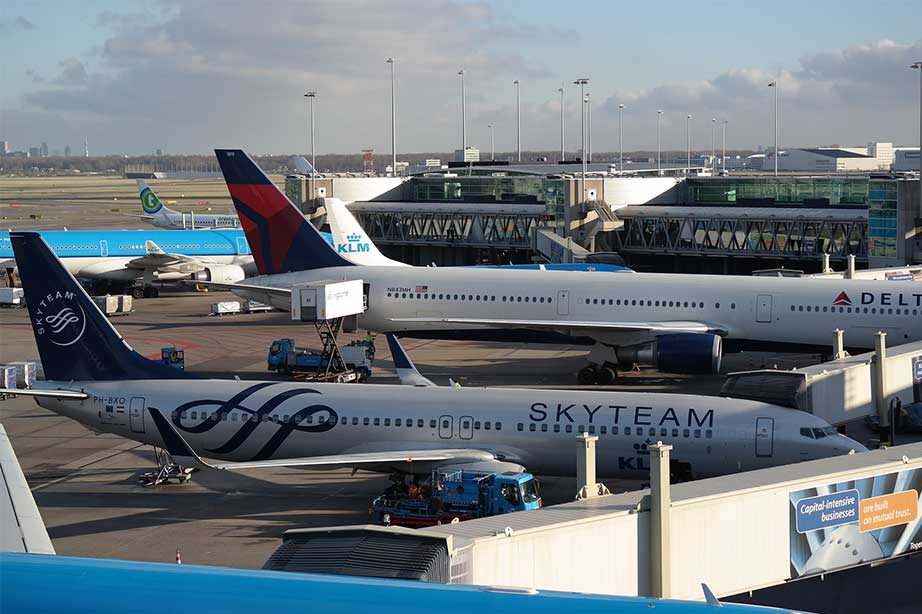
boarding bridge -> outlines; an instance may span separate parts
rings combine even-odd
[[[614,249],[623,254],[688,254],[692,255],[769,257],[787,259],[822,259],[825,253],[834,259],[845,259],[851,254],[864,263],[868,257],[868,212],[863,209],[811,209],[807,208],[654,206],[639,205],[619,208],[615,213],[624,223],[624,228],[613,236]]]
[[[374,242],[383,245],[389,244],[427,246],[448,246],[474,248],[528,249],[532,247],[531,237],[546,217],[546,206],[532,204],[524,205],[388,203],[353,203],[348,207]]]

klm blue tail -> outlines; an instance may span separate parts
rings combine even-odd
[[[242,150],[215,149],[216,155],[252,252],[258,270],[261,275],[282,273],[332,267],[353,266],[351,262],[340,256],[318,231],[271,181],[249,156]]]
[[[34,333],[46,379],[56,381],[88,381],[146,379],[177,379],[192,376],[145,358],[130,348],[75,279],[64,267],[39,234],[35,232],[11,232],[10,236],[21,279]]]

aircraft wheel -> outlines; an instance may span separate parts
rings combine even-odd
[[[152,286],[148,286],[143,288],[143,294],[144,298],[157,298],[159,295],[159,290]]]
[[[609,385],[613,385],[617,379],[617,372],[613,369],[609,367],[604,367],[599,369],[597,375],[597,384],[606,386]]]
[[[591,385],[596,383],[597,377],[597,370],[592,366],[587,366],[580,370],[577,375],[578,383],[581,385]]]
[[[139,287],[135,287],[131,289],[130,293],[133,298],[139,299],[145,297],[145,292],[143,288]]]

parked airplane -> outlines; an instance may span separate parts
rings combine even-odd
[[[224,469],[294,466],[321,468],[338,467],[426,475],[436,466],[500,471],[525,469],[550,476],[575,474],[574,435],[585,432],[599,435],[598,464],[601,475],[643,478],[649,474],[649,444],[659,440],[675,444],[673,471],[681,478],[704,477],[850,453],[864,448],[813,415],[760,402],[675,394],[337,384],[304,384],[274,381],[206,380],[147,359],[131,349],[36,233],[11,233],[46,382],[41,389],[14,392],[34,396],[40,405],[96,429],[167,449],[177,462]],[[195,452],[228,462],[209,465]]]
[[[242,284],[224,284],[235,293],[288,310],[292,285],[320,279],[362,279],[366,285],[368,310],[357,321],[361,328],[425,338],[584,342],[595,344],[590,360],[602,368],[588,367],[579,372],[581,383],[612,383],[619,364],[647,363],[665,372],[695,373],[718,372],[724,339],[730,349],[829,349],[834,329],[844,329],[848,348],[872,349],[877,331],[888,332],[891,344],[922,340],[922,292],[885,282],[644,273],[617,277],[548,271],[511,271],[500,269],[355,266],[327,245],[244,151],[215,150],[249,241],[261,247],[253,253],[260,275]]]
[[[234,213],[222,214],[207,214],[183,213],[169,208],[162,203],[145,181],[138,179],[136,181],[144,215],[140,216],[155,226],[172,229],[200,229],[223,228],[240,228],[239,218]]]
[[[64,231],[42,231],[41,235],[60,258],[70,273],[77,277],[97,280],[96,291],[100,293],[129,291],[136,297],[155,297],[160,293],[152,282],[188,279],[233,283],[255,273],[256,269],[245,235],[241,230],[203,230],[193,231],[149,230],[68,230]],[[2,232],[0,236],[0,268],[11,269],[16,267],[10,240],[10,233]]]
[[[380,251],[347,207],[344,202],[336,198],[324,198],[327,219],[336,251],[355,264],[366,266],[411,266],[399,261],[388,258]],[[634,273],[631,269],[618,265],[599,263],[548,263],[541,264],[481,265],[477,268],[498,268],[510,270],[532,270],[621,272]]]
[[[432,583],[416,581],[225,568],[77,557],[57,556],[28,485],[1,423],[0,428],[0,500],[7,502],[0,517],[0,605],[5,613],[56,614],[75,611],[74,596],[79,595],[80,610],[97,614],[130,612],[134,614],[194,611],[198,614],[263,611],[268,606],[276,613],[305,611],[306,602],[314,612],[367,612],[367,603],[376,603],[376,613],[410,614],[430,611],[432,602],[441,602],[440,612],[465,614],[482,609],[499,611],[526,609],[530,612],[558,612],[573,609],[589,612],[645,612],[652,608],[669,613],[693,613],[721,606],[730,608],[727,612],[770,614],[775,609],[721,604],[705,584],[701,584],[707,604],[635,597],[620,597]]]

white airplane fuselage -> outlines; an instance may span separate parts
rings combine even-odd
[[[835,433],[828,424],[812,415],[759,402],[702,396],[644,393],[432,387],[209,380],[163,380],[157,381],[69,382],[61,387],[88,392],[88,400],[39,399],[39,404],[93,428],[152,445],[165,445],[146,408],[158,408],[197,452],[206,457],[238,461],[439,448],[487,450],[499,459],[517,463],[536,473],[548,475],[575,475],[576,438],[583,430],[599,436],[597,448],[599,473],[608,476],[641,477],[649,475],[649,445],[659,440],[674,445],[673,460],[688,464],[694,478],[713,476],[848,453],[850,449],[864,450],[857,442]],[[412,471],[412,465],[400,464],[372,468],[381,471]]]
[[[725,332],[725,340],[830,347],[835,328],[844,330],[847,347],[873,349],[877,331],[887,332],[890,345],[922,340],[922,286],[912,282],[895,282],[643,273],[634,275],[600,276],[593,273],[488,269],[360,266],[338,267],[249,278],[245,285],[288,288],[295,284],[326,279],[362,279],[368,286],[368,309],[358,320],[359,327],[378,332],[423,332],[438,338],[438,331],[486,330],[487,325],[438,322],[439,318],[477,318],[495,320],[557,320],[562,333],[620,346],[650,340],[651,334],[588,328],[575,323],[596,322],[706,322]],[[261,296],[280,309],[290,309],[290,298]],[[435,320],[428,322],[399,322],[407,318]],[[240,296],[252,296],[248,290],[234,289]]]

